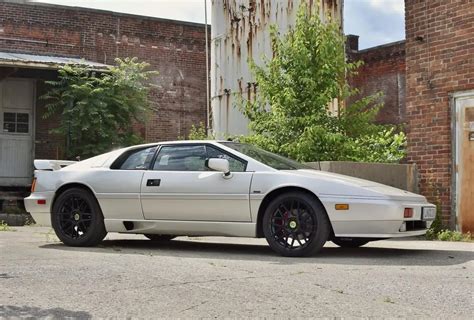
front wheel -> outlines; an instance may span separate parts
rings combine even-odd
[[[335,238],[331,241],[340,247],[345,248],[357,248],[362,246],[368,243],[370,241],[362,238]]]
[[[330,223],[324,208],[320,202],[312,196],[308,194],[299,192],[289,192],[281,195],[272,200],[265,211],[263,219],[263,232],[271,248],[278,253],[284,256],[295,257],[312,255],[318,252],[324,245],[327,240],[330,233]]]
[[[79,188],[71,188],[60,194],[53,205],[51,219],[53,229],[60,240],[65,244],[69,246],[76,246],[80,247],[89,246],[94,246],[98,244],[103,240],[107,233],[105,228],[103,215],[99,206],[94,196],[87,190]]]

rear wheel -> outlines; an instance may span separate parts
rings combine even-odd
[[[51,220],[53,229],[60,240],[65,244],[69,246],[95,246],[103,240],[107,233],[105,229],[103,215],[99,206],[94,196],[89,191],[79,188],[71,188],[60,194],[54,203],[52,210]]]
[[[144,236],[153,241],[162,242],[166,242],[171,240],[177,237],[173,235],[169,235],[151,234],[144,234]]]
[[[324,208],[319,201],[309,194],[298,192],[290,192],[279,196],[272,200],[265,211],[263,219],[263,231],[267,241],[272,249],[283,256],[295,257],[312,255],[318,252],[324,245],[327,240],[330,233],[330,223]]]
[[[341,247],[346,248],[357,248],[362,246],[368,243],[370,241],[369,240],[362,238],[335,238],[331,240],[333,241],[332,242]]]

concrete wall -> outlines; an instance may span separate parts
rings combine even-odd
[[[418,187],[417,170],[415,164],[393,164],[371,163],[363,163],[344,161],[323,161],[319,163],[318,162],[306,163],[315,168],[324,171],[332,172],[369,180],[412,192],[418,193]]]

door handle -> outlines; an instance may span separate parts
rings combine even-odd
[[[146,185],[149,186],[160,186],[161,180],[162,179],[148,179]]]

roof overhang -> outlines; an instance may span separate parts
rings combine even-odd
[[[78,58],[58,56],[37,55],[16,53],[0,52],[0,67],[28,68],[33,69],[45,69],[56,70],[65,65],[69,64],[86,66],[93,70],[102,71],[106,70],[111,66],[104,64]]]

